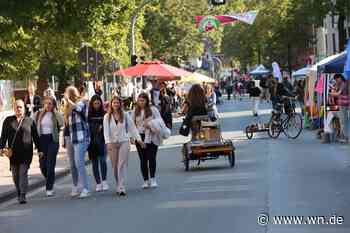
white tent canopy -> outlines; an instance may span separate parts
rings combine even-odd
[[[185,83],[192,83],[192,84],[196,83],[200,84],[203,83],[215,83],[216,81],[216,80],[212,78],[207,76],[200,73],[194,72],[193,74],[189,76],[181,77],[181,80],[178,82]]]
[[[253,75],[260,75],[269,74],[270,72],[269,70],[264,67],[264,65],[258,65],[254,70],[250,71],[250,73],[248,74]]]
[[[292,73],[292,77],[297,78],[305,76],[307,76],[307,74],[308,74],[311,67],[306,67],[302,68]]]

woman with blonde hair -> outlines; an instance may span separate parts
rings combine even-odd
[[[89,129],[87,121],[87,104],[86,100],[82,99],[77,89],[73,86],[69,86],[66,90],[64,97],[65,101],[65,119],[68,126],[70,143],[72,143],[73,147],[74,158],[75,164],[77,168],[79,181],[82,187],[80,193],[79,197],[82,198],[88,197],[90,194],[88,178],[86,171],[85,164],[85,157],[88,146],[90,142],[90,136]]]
[[[51,97],[44,97],[44,108],[35,114],[35,119],[39,137],[39,140],[43,154],[39,159],[40,167],[42,175],[46,178],[46,193],[48,197],[53,196],[54,194],[53,188],[55,180],[55,169],[57,156],[59,148],[59,132],[63,124],[63,120],[60,114],[56,110],[55,100]]]
[[[143,147],[144,147],[141,137],[133,122],[130,117],[123,109],[123,103],[122,99],[116,96],[113,96],[109,104],[108,112],[104,117],[103,123],[104,135],[105,143],[107,144],[107,148],[108,154],[112,164],[113,173],[117,184],[117,194],[121,196],[126,196],[126,189],[125,187],[127,171],[128,160],[130,149],[129,136],[135,140]]]

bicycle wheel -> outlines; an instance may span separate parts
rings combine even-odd
[[[282,128],[280,124],[275,120],[271,117],[269,124],[268,131],[269,138],[270,137],[274,139],[277,139],[279,136],[281,132]]]
[[[300,114],[295,113],[291,115],[285,122],[283,126],[283,129],[287,137],[291,139],[295,139],[301,134],[303,127],[303,122],[302,118]]]

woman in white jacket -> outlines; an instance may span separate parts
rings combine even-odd
[[[143,141],[146,146],[142,148],[142,144],[136,143],[136,145],[140,160],[140,165],[142,174],[144,181],[142,188],[150,188],[148,187],[156,188],[158,185],[155,178],[156,168],[156,158],[158,147],[161,143],[162,139],[160,135],[161,132],[154,127],[152,127],[151,121],[156,120],[162,120],[161,116],[157,108],[150,105],[150,101],[148,95],[145,93],[141,93],[138,97],[137,104],[134,111],[133,110],[132,118],[140,134]]]
[[[141,137],[134,123],[126,112],[123,111],[122,105],[122,101],[118,96],[114,96],[110,102],[109,107],[108,113],[104,117],[103,125],[104,131],[104,136],[107,147],[108,154],[111,161],[113,170],[117,185],[117,194],[121,196],[125,196],[126,194],[125,184],[126,180],[128,159],[130,150],[129,135],[135,140],[144,148],[144,143],[142,142]]]

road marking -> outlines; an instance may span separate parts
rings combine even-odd
[[[212,185],[214,186],[209,186],[194,188],[184,188],[183,191],[179,191],[175,193],[179,194],[198,193],[207,193],[226,192],[236,192],[249,191],[253,191],[253,186],[251,185],[237,185],[231,186],[233,185],[227,186],[216,186]]]
[[[165,209],[186,208],[201,208],[220,207],[244,206],[253,207],[263,207],[264,203],[263,202],[253,198],[237,198],[231,199],[233,198],[229,199],[222,199],[196,200],[174,201],[166,202],[158,205],[156,208]]]
[[[0,211],[0,217],[18,217],[31,214],[32,210],[30,209],[24,209],[22,210],[12,210],[4,211]]]
[[[231,173],[226,174],[208,175],[194,176],[185,181],[186,184],[195,183],[206,182],[225,181],[229,180],[246,179],[257,179],[259,178],[257,173],[253,172],[239,172],[235,173],[233,172]]]

